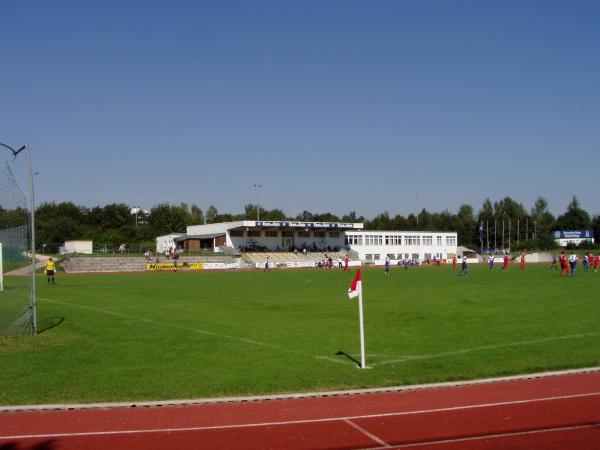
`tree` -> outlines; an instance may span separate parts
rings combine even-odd
[[[151,209],[149,219],[149,223],[157,237],[158,236],[173,233],[184,232],[186,227],[186,215],[184,211],[181,207],[173,206],[166,204],[159,204]]]
[[[209,223],[215,223],[215,219],[218,215],[218,211],[216,207],[212,205],[210,205],[207,211],[206,216],[206,222]]]
[[[473,208],[469,205],[464,204],[459,207],[458,213],[453,218],[454,229],[457,233],[459,243],[465,246],[479,246],[480,244],[478,229],[478,225],[475,220]]]
[[[204,222],[204,215],[202,209],[197,206],[196,204],[192,204],[191,209],[191,214],[192,224],[203,224]]]
[[[579,203],[575,195],[573,197],[567,208],[566,212],[557,218],[554,227],[561,230],[572,230],[589,229],[591,225],[591,220],[589,214],[584,210],[580,208]]]
[[[375,217],[372,221],[367,221],[366,225],[367,229],[380,230],[389,230],[392,226],[392,222],[389,216],[389,212],[384,212]]]

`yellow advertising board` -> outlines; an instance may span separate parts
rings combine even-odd
[[[146,271],[174,271],[176,266],[172,263],[152,263],[150,264],[146,264]],[[204,263],[177,263],[177,269],[182,268],[193,270],[204,270]]]

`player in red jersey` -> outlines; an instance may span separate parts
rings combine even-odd
[[[521,253],[520,262],[520,267],[523,271],[525,269],[526,261],[525,252],[523,252]]]
[[[564,276],[563,275],[563,272],[566,270],[568,277],[569,272],[568,268],[566,254],[565,256],[564,251],[561,251],[561,253],[559,256],[559,263],[561,268],[560,271],[560,277]]]
[[[600,264],[600,255],[596,255],[594,258],[593,267],[594,272],[597,272]]]
[[[509,258],[508,254],[505,254],[503,260],[503,267],[502,271],[507,272],[509,263]]]
[[[457,270],[456,269],[456,264],[457,262],[456,255],[453,255],[452,259],[453,271]]]

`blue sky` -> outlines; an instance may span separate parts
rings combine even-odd
[[[241,212],[245,204],[258,201],[266,208],[280,208],[292,216],[304,210],[342,214],[353,210],[370,218],[383,211],[407,215],[419,208],[455,211],[464,202],[479,208],[486,197],[496,201],[508,195],[530,208],[539,194],[548,199],[552,213],[562,213],[574,194],[591,214],[600,213],[597,181],[600,153],[600,2],[566,1],[255,1],[3,2],[0,9],[3,24],[0,30],[0,141],[14,146],[29,143],[36,176],[37,201],[72,201],[85,207],[120,202],[147,208],[158,203],[196,203],[205,210],[211,203],[223,212]]]

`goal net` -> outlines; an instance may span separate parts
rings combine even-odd
[[[0,245],[1,262],[0,285],[0,336],[21,336],[34,334],[34,291],[31,260],[32,216],[27,200],[21,189],[13,171],[16,158],[8,152],[2,151],[0,155]]]

